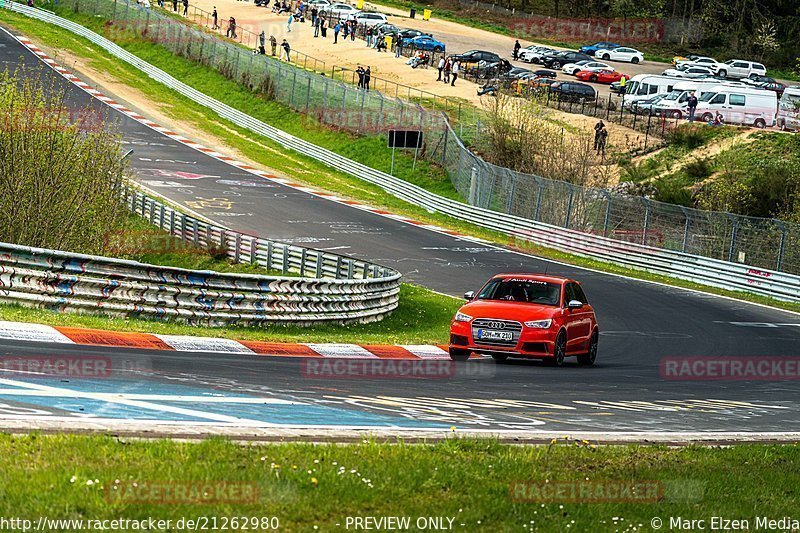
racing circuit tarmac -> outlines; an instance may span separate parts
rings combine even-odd
[[[786,357],[800,354],[800,315],[695,292],[580,269],[436,232],[325,199],[243,171],[182,144],[116,112],[126,149],[134,149],[130,162],[140,183],[220,224],[275,239],[371,260],[399,270],[407,280],[453,296],[478,288],[488,277],[503,271],[544,272],[580,279],[597,314],[602,334],[597,366],[586,369],[571,363],[560,369],[525,361],[496,366],[490,358],[467,362],[468,367],[443,379],[315,379],[303,374],[301,358],[273,358],[239,354],[185,353],[65,346],[13,340],[0,341],[0,354],[5,357],[38,354],[103,356],[114,362],[132,362],[104,379],[77,378],[68,380],[20,375],[0,376],[0,424],[21,416],[31,420],[105,419],[162,421],[173,426],[192,421],[271,427],[280,426],[443,429],[455,426],[461,429],[576,431],[800,431],[800,387],[797,380],[720,381],[663,379],[660,364],[664,358],[694,356],[726,357],[731,356]],[[41,65],[33,54],[0,31],[0,62],[12,69],[21,59],[30,67]],[[109,109],[47,68],[43,75],[58,77],[70,92],[71,105]]]

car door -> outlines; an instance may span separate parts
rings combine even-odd
[[[575,291],[575,285],[572,283],[566,283],[564,289],[564,317],[565,327],[567,334],[567,350],[570,351],[574,349],[582,343],[582,314],[580,309],[569,309],[569,302],[577,299],[577,295]]]

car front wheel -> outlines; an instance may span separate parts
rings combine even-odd
[[[579,364],[585,366],[590,366],[594,364],[596,360],[597,353],[599,341],[599,335],[597,330],[595,330],[592,335],[589,344],[587,353],[578,355],[577,359]]]
[[[449,348],[449,353],[451,360],[456,361],[466,361],[470,355],[470,351],[465,349]]]
[[[559,333],[555,341],[553,357],[547,360],[550,365],[559,367],[563,365],[566,356],[567,338],[565,331],[561,330]]]
[[[632,65],[633,64],[637,64],[639,63],[639,59],[637,57],[633,57],[631,60]]]
[[[610,55],[608,54],[603,54],[602,57],[602,59],[606,60],[610,60]]]
[[[558,69],[562,66],[561,65],[558,61],[554,61],[556,62],[553,62],[551,66],[552,66],[553,69]]]

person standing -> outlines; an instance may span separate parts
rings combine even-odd
[[[600,136],[600,132],[605,126],[603,121],[599,120],[594,127],[595,134],[594,139],[594,150],[597,151],[599,150]]]
[[[183,0],[182,5],[183,3],[183,14],[184,16],[188,16],[188,10],[189,4],[188,0]]]
[[[371,74],[371,68],[372,67],[368,66],[364,74],[364,88],[366,92],[369,92],[370,88]]]
[[[178,8],[177,6],[178,4],[178,0],[172,0],[173,10],[175,12],[177,12]]]
[[[450,80],[450,78],[452,67],[452,62],[450,58],[449,58],[445,61],[444,70],[444,76],[443,83],[448,84]]]
[[[358,78],[358,89],[362,89],[364,85],[364,75],[365,71],[363,67],[359,64],[356,70],[356,71]]]
[[[605,152],[608,135],[608,131],[604,124],[598,132],[599,138],[597,151],[604,156]]]
[[[259,52],[261,55],[265,55],[266,51],[265,49],[266,39],[265,31],[263,29],[259,35]]]
[[[270,39],[271,49],[271,54],[274,58],[276,56],[277,48],[277,40],[274,35],[271,35],[269,41]]]
[[[217,11],[216,6],[214,6],[212,14],[212,29],[217,31],[218,27],[218,15]]]
[[[291,33],[291,27],[294,20],[294,15],[290,13],[287,20],[287,32]]]
[[[516,40],[513,48],[512,57],[514,61],[518,60],[519,55],[519,51],[521,48],[521,44],[520,46],[519,40]]]
[[[317,27],[318,14],[318,10],[316,6],[312,6],[311,13],[311,18],[312,26]]]
[[[399,58],[402,54],[403,42],[403,38],[399,35],[398,34],[395,49],[395,58]]]
[[[341,25],[338,21],[334,27],[334,44],[338,44],[338,37],[339,33],[341,30]]]
[[[450,85],[454,86],[460,70],[460,65],[458,60],[454,60],[456,61],[453,61],[451,75],[452,73],[452,79]]]
[[[690,122],[694,122],[695,114],[698,103],[698,99],[695,92],[692,92],[688,98],[687,103],[689,114],[688,118]]]
[[[290,55],[291,49],[290,45],[286,39],[283,39],[282,46],[283,49],[285,53],[285,57],[287,62],[290,62]]]
[[[314,30],[314,34],[313,37],[316,38],[319,36],[320,30],[320,19],[316,17],[314,17],[313,26]],[[312,16],[314,16],[313,13],[313,9],[312,12]]]
[[[445,60],[443,56],[439,61],[437,66],[438,72],[438,76],[436,81],[442,81],[442,75],[445,64]]]
[[[351,42],[354,42],[356,37],[357,26],[357,22],[353,19],[350,23],[351,27],[350,36],[351,34]]]
[[[325,39],[327,35],[327,33],[328,25],[326,16],[323,14],[320,18],[320,24],[321,38]]]

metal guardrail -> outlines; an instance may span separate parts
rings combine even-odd
[[[314,158],[333,168],[378,186],[393,195],[412,204],[521,239],[569,253],[729,290],[743,291],[788,301],[800,301],[800,276],[685,253],[617,240],[600,235],[569,229],[569,220],[594,216],[598,210],[594,204],[609,196],[606,191],[586,189],[573,204],[573,194],[569,194],[567,222],[563,227],[448,199],[293,136],[199,92],[121,48],[114,43],[77,24],[42,11],[14,4],[13,9],[27,15],[62,27],[84,37],[168,87],[190,98],[236,124],[264,136],[285,147]],[[481,196],[482,187],[476,162],[463,157],[463,150],[457,164],[472,166],[471,198]],[[542,206],[542,194],[534,200],[537,210]],[[647,242],[647,230],[645,226],[643,242]],[[557,198],[554,202],[564,202],[564,198]],[[610,214],[606,210],[606,222]]]
[[[377,321],[391,313],[398,305],[401,275],[396,271],[370,263],[334,254],[277,242],[232,231],[197,220],[133,189],[127,189],[124,199],[128,208],[170,234],[201,247],[223,250],[232,262],[256,264],[269,270],[298,274],[302,277],[222,273],[144,264],[132,261],[0,243],[0,300],[21,305],[52,308],[62,311],[95,312],[120,317],[183,321],[192,324],[260,326],[270,324],[340,324]]]

